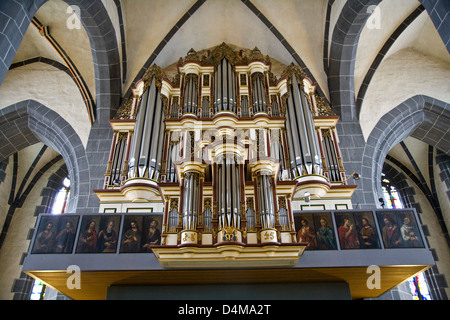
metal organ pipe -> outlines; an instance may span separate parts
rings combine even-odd
[[[194,74],[189,74],[184,78],[186,79],[185,84],[183,95],[183,113],[197,113],[198,101],[197,78],[198,77]]]
[[[258,206],[260,214],[260,221],[262,225],[263,228],[266,228],[265,217],[265,207],[263,204],[262,182],[262,176],[260,176],[258,177],[257,186]]]
[[[275,226],[274,206],[273,199],[272,185],[270,181],[270,176],[265,174],[259,174],[257,189],[258,193],[258,199],[260,214],[260,221],[263,229],[268,228],[274,228]]]
[[[296,76],[292,76],[291,93],[287,101],[288,106],[287,111],[286,131],[290,154],[291,169],[295,177],[303,175],[316,173],[321,175],[322,169],[319,146],[315,129],[312,114],[308,104],[298,83]]]
[[[235,158],[235,155],[225,154],[222,159],[218,167],[218,207],[220,228],[231,226],[236,228],[240,228],[240,185],[241,187],[240,178],[239,167]]]
[[[253,100],[253,105],[255,108],[255,112],[259,112],[262,111],[266,112],[267,107],[266,94],[264,83],[264,75],[260,72],[258,72],[254,74],[254,80],[252,100]]]
[[[326,158],[327,159],[326,161],[328,165],[328,168],[330,172],[330,180],[335,181],[340,181],[339,168],[339,163],[337,158],[336,151],[334,143],[330,137],[326,136],[324,136],[324,146]]]
[[[234,189],[234,211],[235,227],[238,228],[240,224],[240,188],[235,187],[239,185],[240,185],[240,180],[239,167],[237,164],[236,158],[233,165],[234,177],[235,181],[233,191]]]
[[[130,148],[129,173],[129,178],[133,178],[138,176],[138,164],[139,160],[140,148],[145,117],[147,110],[147,103],[148,90],[146,90],[142,96],[140,106],[137,112],[135,128]]]
[[[165,133],[164,116],[162,110],[163,109],[161,106],[159,121],[157,122],[161,125],[159,125],[159,131],[158,135],[159,139],[157,143],[156,155],[156,173],[154,177],[154,179],[159,181],[159,177],[162,167],[162,161],[164,146],[164,139]]]
[[[227,225],[230,226],[231,219],[232,201],[232,190],[231,179],[230,168],[228,158],[226,158],[226,166],[225,164],[226,172],[226,199],[226,207],[225,207],[227,218]]]
[[[156,86],[156,79],[153,77],[148,88],[142,96],[140,105],[136,119],[136,124],[130,148],[130,163],[129,178],[140,177],[144,177],[158,180],[161,167],[162,150],[164,131],[165,127],[163,121],[162,103],[159,91]]]
[[[183,204],[182,208],[183,220],[183,229],[187,229],[187,218],[186,214],[188,205],[188,194],[189,190],[188,185],[188,176],[185,175],[183,183],[184,188],[183,189]]]
[[[214,79],[214,99],[215,113],[226,110],[232,111],[236,112],[236,78],[233,67],[229,61],[225,58],[223,58],[217,67],[215,72]]]
[[[308,165],[310,166],[310,173],[322,174],[321,157],[320,152],[317,135],[315,129],[315,127],[311,110],[303,92],[300,92],[300,97],[302,101],[304,120],[305,130],[307,134],[308,147],[309,153]]]
[[[162,150],[161,148],[163,140],[164,130],[161,130],[164,128],[163,121],[163,117],[162,103],[161,98],[159,92],[155,92],[155,99],[154,103],[155,107],[152,119],[152,131],[150,143],[150,151],[148,159],[149,167],[149,171],[148,178],[157,180],[159,176],[159,169],[160,163],[158,160],[162,154]]]
[[[186,187],[187,196],[186,211],[184,212],[184,216],[185,216],[187,221],[186,222],[184,229],[191,229],[190,226],[190,217],[192,213],[191,207],[192,205],[192,174],[188,174],[186,178],[187,178],[187,189]]]
[[[149,90],[148,98],[146,102],[147,106],[147,110],[145,118],[144,126],[144,130],[142,136],[140,151],[139,166],[139,177],[149,177],[150,173],[150,159],[151,161],[150,146],[153,141],[154,121],[155,105],[156,91],[156,87],[154,78],[153,77]]]
[[[294,172],[293,173],[294,177],[296,177],[303,174],[302,160],[301,153],[299,137],[300,135],[298,125],[298,119],[296,107],[299,106],[294,103],[293,95],[295,94],[294,91],[296,86],[292,84],[291,89],[291,94],[290,94],[287,102],[288,106],[287,115],[288,120],[287,123],[288,124],[287,128],[289,148],[291,152],[291,158],[290,160],[291,164],[291,168]],[[293,76],[293,83],[295,80],[295,84],[297,84],[296,80]]]
[[[195,230],[197,225],[199,208],[198,197],[199,199],[199,174],[195,172],[187,172],[185,175],[184,184],[183,207],[183,230]]]
[[[302,95],[305,107],[305,116],[307,120],[306,122],[309,134],[308,134],[310,145],[312,149],[312,162],[314,169],[313,173],[318,174],[322,174],[323,172],[321,156],[320,148],[318,139],[313,118],[313,116],[305,97]]]
[[[221,227],[222,223],[221,219],[222,215],[220,211],[222,207],[222,172],[221,174],[222,168],[220,164],[218,164],[217,167],[217,196],[218,194],[217,201],[217,207],[219,211],[218,213],[219,219],[219,227]]]

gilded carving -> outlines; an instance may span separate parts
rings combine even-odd
[[[300,66],[294,65],[292,62],[283,72],[281,76],[282,77],[284,77],[288,79],[288,83],[290,83],[292,79],[292,76],[294,75],[298,78],[296,79],[302,80],[305,76],[306,78],[306,74],[303,69]],[[300,80],[300,83],[299,83],[302,89],[303,89],[303,84]]]
[[[133,98],[130,98],[125,101],[125,102],[118,110],[115,115],[114,119],[119,120],[130,119],[131,117],[131,113],[133,101]]]
[[[117,144],[118,143],[123,140],[126,140],[128,136],[128,132],[119,132],[117,140]]]
[[[146,70],[142,79],[144,82],[144,91],[147,89],[150,84],[153,77],[155,77],[157,89],[161,89],[161,82],[163,78],[167,78],[165,73],[158,65],[154,64],[151,66]]]
[[[332,111],[330,105],[324,101],[325,100],[316,93],[315,96],[317,111],[318,115],[324,116],[328,116],[332,115]]]
[[[283,208],[287,209],[286,200],[287,199],[283,196],[279,197],[278,198],[278,206],[279,208]]]
[[[190,49],[185,57],[179,59],[178,64],[180,66],[185,64],[189,62],[193,62],[198,63],[202,65],[218,65],[220,61],[225,57],[231,64],[236,65],[247,64],[251,61],[258,60],[263,60],[266,64],[270,64],[270,57],[266,55],[265,57],[256,46],[253,50],[245,49],[240,49],[238,52],[225,43],[222,44],[211,49],[207,49],[199,51],[193,50],[195,49]]]

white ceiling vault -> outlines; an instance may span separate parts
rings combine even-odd
[[[224,42],[234,46],[252,49],[256,47],[282,65],[301,64],[318,86],[319,93],[333,104],[332,93],[336,90],[328,68],[334,64],[332,53],[334,37],[340,27],[339,21],[346,18],[343,10],[349,4],[345,0],[102,0],[116,38],[120,69],[121,87],[117,89],[122,101],[128,97],[134,84],[142,75],[145,68],[154,63],[163,68],[173,65],[192,48],[198,50],[214,47]],[[418,0],[385,0],[373,2],[378,6],[365,8],[367,17],[372,14],[359,32],[350,67],[346,69],[340,64],[339,79],[351,82],[350,101],[356,101],[359,91],[364,88],[358,115],[366,139],[381,116],[407,99],[418,94],[434,97],[446,103],[450,102],[449,78],[450,72],[450,58],[448,50],[427,11],[423,10],[412,20],[407,18],[423,5]],[[32,86],[39,85],[39,95],[42,102],[55,111],[70,108],[71,112],[61,112],[77,131],[84,130],[89,123],[88,111],[75,81],[59,81],[66,84],[55,90],[42,83],[51,84],[49,68],[53,70],[53,74],[66,72],[58,77],[70,79],[70,71],[57,49],[30,24],[0,89],[0,109],[15,102],[33,98],[25,85]],[[83,25],[79,28],[70,28],[68,24],[73,16],[68,4],[74,1],[47,0],[34,15],[48,30],[78,71],[94,101],[98,104],[98,92],[102,87],[95,72],[94,64],[103,64],[92,53],[92,42]],[[13,97],[4,99],[12,85],[23,84]],[[395,33],[403,25],[403,31]],[[391,41],[387,51],[385,44]],[[376,69],[372,69],[376,60]]]

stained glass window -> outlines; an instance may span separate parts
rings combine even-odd
[[[31,293],[30,298],[30,300],[43,300],[45,293],[45,289],[46,287],[44,283],[38,280],[35,280],[34,283]]]
[[[52,212],[50,213],[57,214],[63,213],[65,212],[70,193],[70,182],[69,178],[65,178],[63,182],[63,186],[61,188],[57,193],[52,207]]]
[[[416,276],[408,280],[409,286],[414,300],[430,300],[432,299],[425,279],[423,273],[421,273]]]
[[[404,207],[400,198],[400,196],[395,186],[392,185],[390,181],[386,178],[384,174],[382,176],[382,186],[384,199],[386,208],[395,209],[399,209],[404,208]]]

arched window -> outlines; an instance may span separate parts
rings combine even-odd
[[[385,207],[389,209],[399,209],[404,208],[399,192],[398,192],[396,187],[389,181],[383,173],[382,175],[382,186],[384,201]]]
[[[54,214],[60,214],[65,212],[67,205],[70,193],[70,180],[67,176],[63,181],[63,185],[62,186],[56,194],[53,204],[51,213]]]

